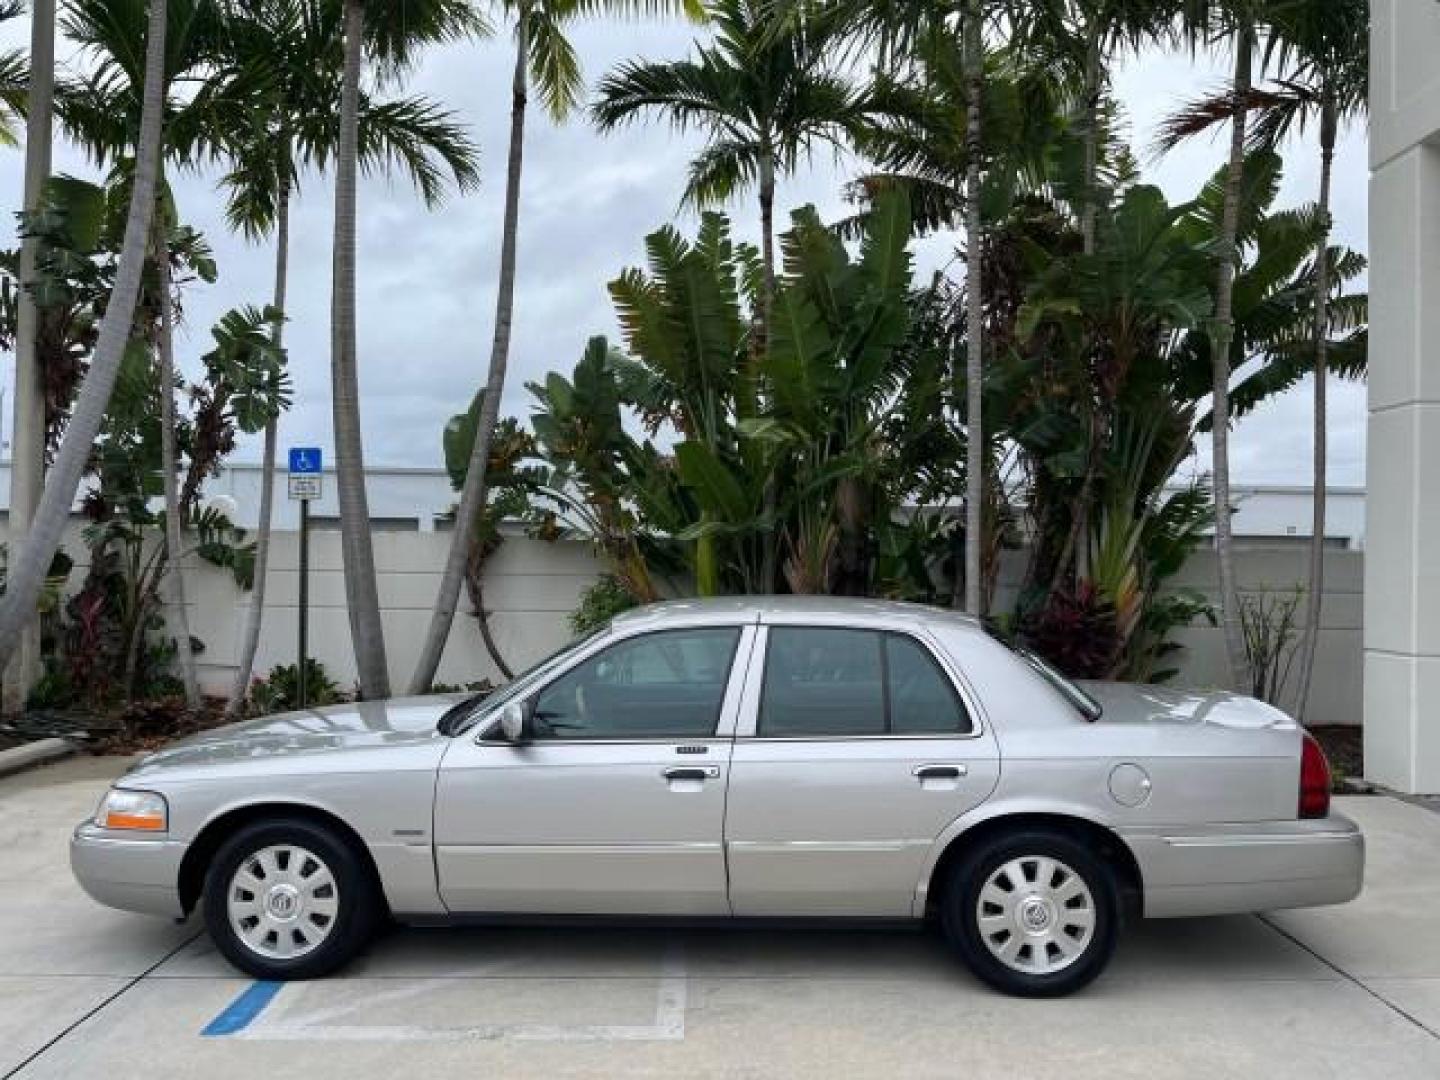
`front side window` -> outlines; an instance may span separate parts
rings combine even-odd
[[[971,732],[971,721],[951,682],[927,650],[910,636],[889,632],[811,627],[774,627],[770,628],[757,734],[772,737],[911,735],[953,735]]]
[[[703,738],[714,735],[740,630],[736,627],[715,627],[658,632],[621,641],[575,666],[539,693],[533,715],[534,737],[569,739]]]

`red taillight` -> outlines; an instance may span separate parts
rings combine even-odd
[[[1308,732],[1303,735],[1299,789],[1299,818],[1322,818],[1328,815],[1330,804],[1331,780],[1329,764],[1323,751],[1317,741]]]

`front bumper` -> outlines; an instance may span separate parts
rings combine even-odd
[[[180,918],[185,915],[179,895],[179,870],[186,846],[183,842],[154,837],[138,838],[122,837],[88,823],[78,826],[71,838],[70,857],[73,875],[91,897],[107,906],[140,913]]]
[[[1322,819],[1212,825],[1198,828],[1187,827],[1130,829],[1121,833],[1135,855],[1142,874],[1145,916],[1158,918],[1228,914],[1344,903],[1356,897],[1363,887],[1364,839],[1356,823],[1338,813]]]

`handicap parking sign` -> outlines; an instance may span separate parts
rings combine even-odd
[[[289,472],[293,474],[308,475],[318,474],[322,472],[322,458],[321,449],[317,447],[291,447],[289,451]]]

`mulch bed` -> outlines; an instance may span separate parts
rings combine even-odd
[[[226,723],[223,698],[207,699],[199,710],[189,710],[182,698],[168,698],[152,701],[137,702],[105,717],[88,712],[64,710],[33,710],[0,726],[0,748],[37,739],[56,737],[72,740],[88,752],[98,755],[128,755],[155,750],[173,741]]]
[[[1333,777],[1338,788],[1345,778],[1359,779],[1364,776],[1363,759],[1363,728],[1358,725],[1320,725],[1307,728],[1320,744],[1330,763]]]

